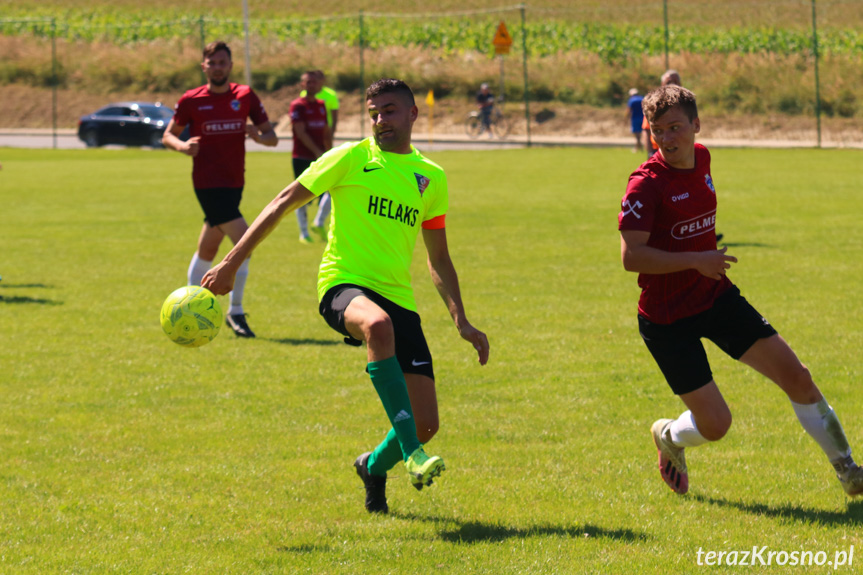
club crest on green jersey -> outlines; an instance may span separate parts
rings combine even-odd
[[[418,189],[421,196],[422,196],[430,183],[430,179],[418,173],[414,173],[415,177],[417,181]]]

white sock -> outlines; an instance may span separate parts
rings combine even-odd
[[[307,204],[297,209],[296,212],[300,233],[301,238],[309,237],[308,221],[307,210]]]
[[[187,273],[188,285],[199,286],[205,273],[209,270],[212,264],[212,261],[207,261],[200,258],[196,251],[191,261]]]
[[[314,226],[319,227],[323,227],[327,217],[328,217],[331,209],[331,200],[329,192],[326,192],[321,195],[318,210],[314,222]]]
[[[843,429],[831,406],[827,402],[825,398],[816,403],[805,405],[791,402],[796,415],[805,431],[816,441],[831,462],[844,459],[851,455],[851,450]]]
[[[672,443],[678,447],[694,447],[708,443],[707,439],[703,437],[697,428],[694,418],[691,411],[686,411],[668,426]]]
[[[230,293],[230,306],[229,315],[234,315],[243,314],[244,312],[242,303],[246,281],[248,276],[250,259],[246,259],[238,269],[235,278],[233,290]]]

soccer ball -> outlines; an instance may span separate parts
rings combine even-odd
[[[170,339],[180,345],[187,347],[198,347],[210,342],[217,336],[223,320],[221,307],[214,294],[205,288],[198,286],[186,286],[176,290],[170,294],[162,305],[160,319],[163,330]]]

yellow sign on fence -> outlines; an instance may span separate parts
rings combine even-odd
[[[501,20],[493,40],[496,55],[509,54],[513,41],[509,33],[503,20]]]
[[[433,90],[429,90],[426,100],[426,102],[429,107],[429,144],[433,144],[434,118],[434,108],[435,102]]]

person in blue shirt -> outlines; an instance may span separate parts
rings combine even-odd
[[[640,152],[643,148],[642,138],[643,130],[643,121],[644,117],[642,109],[642,104],[643,96],[639,95],[637,88],[632,88],[629,92],[629,98],[627,104],[627,117],[630,121],[631,125],[631,131],[635,138],[636,145],[632,152]]]

